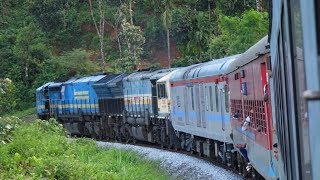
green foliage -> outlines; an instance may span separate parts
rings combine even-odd
[[[14,116],[10,117],[3,117],[5,118],[0,117],[0,145],[2,145],[8,143],[12,141],[12,134],[15,129],[16,128],[21,124],[21,120],[18,118]]]
[[[212,57],[216,58],[243,52],[267,33],[268,24],[267,13],[260,13],[250,9],[256,8],[256,0],[247,0],[243,1],[235,0],[226,1],[222,0],[126,0],[120,1],[106,0],[104,9],[105,23],[105,35],[104,39],[105,59],[108,65],[107,70],[112,72],[123,71],[130,72],[139,64],[140,60],[154,62],[165,57],[157,57],[169,43],[173,47],[177,45],[181,59],[173,61],[173,66],[184,66],[194,63],[206,61]],[[34,106],[35,98],[35,89],[46,82],[54,80],[65,80],[74,76],[96,73],[99,69],[97,63],[90,61],[89,57],[99,59],[95,56],[89,56],[98,54],[100,45],[98,36],[95,29],[87,0],[76,1],[72,0],[4,0],[0,5],[0,79],[8,78],[12,80],[16,90],[15,106],[10,108],[14,110],[20,110]],[[93,9],[98,10],[98,2],[93,0]],[[99,11],[95,11],[94,16],[98,19]],[[267,11],[266,0],[262,6]],[[129,1],[133,3],[130,11]],[[169,38],[165,35],[169,29]],[[171,54],[173,60],[176,53]],[[131,24],[131,14],[133,20]],[[166,21],[162,21],[164,16]]]
[[[47,121],[42,121],[38,120],[33,123],[23,124],[17,127],[12,135],[12,142],[0,146],[0,178],[3,179],[153,179],[155,176],[158,179],[167,179],[165,173],[158,171],[155,164],[148,162],[132,152],[112,149],[106,150],[98,148],[93,140],[87,139],[67,139],[64,135],[65,133],[61,125],[58,125],[54,119]]]
[[[173,8],[172,11],[172,25],[171,29],[173,38],[179,43],[185,43],[187,40],[188,42],[188,33],[192,31],[192,18],[193,14],[192,10],[187,7],[185,8],[181,8],[177,7],[179,8]]]
[[[172,63],[172,67],[183,67],[195,64],[206,62],[212,60],[210,57],[210,55],[206,53],[203,53],[203,54],[192,56],[186,56],[179,59],[175,59]]]
[[[73,50],[65,53],[60,56],[53,57],[45,61],[43,65],[42,66],[42,71],[41,76],[38,77],[39,81],[44,80],[65,80],[70,77],[84,75],[93,74],[94,72],[98,72],[99,68],[98,64],[90,60],[90,53],[84,50],[79,49],[75,49]],[[44,83],[45,82],[41,82],[40,84]]]
[[[136,65],[138,65],[141,56],[143,51],[142,45],[145,43],[145,39],[143,35],[140,27],[131,24],[125,20],[123,20],[122,25],[122,30],[119,35],[122,43],[122,48],[123,52],[122,57],[117,61],[117,65],[118,69],[121,69],[121,71],[128,72],[132,71]]]
[[[202,54],[208,50],[209,39],[210,35],[213,35],[213,28],[212,24],[209,20],[209,14],[201,11],[196,13],[193,20],[195,25],[196,25],[193,31],[189,33],[189,37],[193,40],[187,43],[187,47],[188,55],[200,55]]]
[[[32,23],[28,25],[19,29],[16,37],[14,46],[13,47],[13,52],[15,55],[19,60],[19,64],[22,69],[24,69],[24,77],[23,79],[28,82],[32,81],[31,80],[30,78],[34,78],[36,73],[39,72],[38,68],[40,63],[41,63],[50,56],[50,53],[45,41],[46,41],[43,34],[38,28],[35,24]],[[33,71],[29,71],[32,67]]]
[[[250,10],[243,13],[241,17],[237,17],[221,16],[219,20],[220,24],[221,35],[212,37],[210,45],[210,53],[216,58],[223,57],[227,55],[231,55],[235,54],[242,53],[259,40],[267,34],[268,30],[268,14],[263,12],[258,12],[254,10]]]
[[[14,111],[13,116],[17,117],[21,119],[22,118],[27,118],[25,117],[36,115],[36,111],[35,107],[31,107],[33,108],[29,108],[22,111],[15,112]]]
[[[256,0],[246,0],[242,1],[236,0],[227,0],[229,1],[221,0],[216,0],[216,6],[219,11],[221,11],[221,14],[223,14],[227,16],[241,16],[242,13],[248,9],[251,9],[256,7]]]
[[[17,90],[14,84],[10,79],[6,78],[4,79],[0,79],[0,116],[6,114],[4,113],[9,113],[16,108],[17,104],[16,95],[17,97]]]
[[[155,63],[151,64],[149,68],[151,69],[149,70],[155,71],[153,70],[158,70],[163,68],[160,63]]]
[[[45,0],[47,1],[39,0],[28,0],[29,4],[29,11],[34,17],[41,28],[41,30],[47,33],[49,39],[51,39],[51,44],[57,47],[62,50],[70,50],[73,48],[77,48],[84,47],[79,43],[82,39],[78,37],[81,33],[80,25],[88,20],[89,12],[82,10],[82,6],[86,7],[86,4],[80,4],[75,1],[71,0]]]

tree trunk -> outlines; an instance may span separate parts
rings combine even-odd
[[[90,0],[89,1],[90,9],[92,18],[94,22],[94,25],[98,35],[100,43],[100,49],[102,70],[104,73],[106,66],[105,60],[104,47],[104,29],[105,25],[104,12],[104,7],[102,7],[102,3],[101,0],[98,1],[99,7],[99,12],[100,18],[99,29],[97,23],[94,17],[92,5],[92,1]]]
[[[27,44],[26,51],[25,58],[26,56],[25,61],[26,59],[25,64],[25,82],[27,86],[28,84],[29,70],[29,62],[30,64],[29,60],[30,62],[29,51],[29,47]],[[30,39],[29,43],[31,41]]]
[[[129,0],[129,6],[130,20],[131,26],[133,26],[133,15],[132,4],[132,0]],[[135,60],[137,60],[136,57],[136,49],[134,44],[133,47],[133,56]],[[137,64],[137,62],[134,63]]]
[[[263,5],[262,1],[264,0],[256,0],[256,5],[257,11],[262,12],[263,10]]]
[[[99,1],[100,18],[100,46],[101,60],[102,62],[103,72],[105,72],[106,65],[105,61],[104,44],[104,35],[105,21],[103,8],[105,7],[102,7],[102,3],[103,2]]]
[[[211,8],[210,1],[212,0],[208,0],[208,14],[209,12],[208,17],[209,24],[211,24]],[[210,51],[209,50],[210,61],[212,59],[212,55]]]
[[[171,68],[171,62],[170,47],[170,32],[168,28],[166,29],[167,37],[167,48],[168,56],[169,68]]]
[[[29,72],[29,59],[27,56],[25,66],[25,81],[27,85],[27,81],[29,76],[28,70]]]
[[[132,0],[129,0],[129,8],[130,18],[130,22],[132,26],[133,24],[133,20],[132,7]]]
[[[100,38],[100,51],[101,55],[102,69],[103,73],[104,72],[106,67],[105,57],[104,50],[104,46],[103,35],[101,35]]]
[[[122,57],[122,52],[120,40],[119,34],[117,32],[117,43],[118,41],[119,55],[121,59]]]

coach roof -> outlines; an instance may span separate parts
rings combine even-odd
[[[235,55],[223,58],[214,60],[208,62],[197,64],[186,67],[174,72],[170,79],[170,82],[180,81],[181,80],[192,79],[202,77],[214,76],[224,74],[226,73],[226,69],[229,64],[237,59],[240,55]]]
[[[73,83],[82,83],[91,82],[95,82],[103,78],[104,77],[106,76],[104,75],[99,75],[95,76],[89,76],[80,78],[72,82]]]
[[[185,77],[192,69],[193,68],[198,66],[202,64],[195,64],[190,66],[184,67],[183,67],[179,69],[172,74],[170,78],[170,82],[180,81],[181,80],[185,79]]]
[[[124,81],[134,81],[146,79],[158,79],[162,77],[173,70],[174,69],[160,69],[162,70],[150,71],[145,71],[137,72],[133,73],[128,76],[124,78]]]
[[[48,86],[54,82],[49,82],[37,88],[36,91],[40,91],[44,88]]]
[[[241,55],[234,55],[232,56],[226,57],[208,62],[201,65],[195,68],[194,70],[196,74],[197,75],[192,78],[203,77],[214,76],[221,75],[226,73],[226,69],[229,65],[231,63],[235,61]],[[191,78],[190,76],[189,78]]]
[[[54,88],[62,86],[62,82],[54,82],[56,83],[52,83],[47,87],[51,88]]]
[[[164,76],[158,80],[156,81],[159,83],[168,81],[170,78],[176,71],[180,70],[180,68],[177,68],[175,69],[171,72]]]
[[[268,36],[263,37],[261,40],[251,47],[245,52],[235,61],[234,61],[231,63],[230,64],[226,70],[226,73],[230,73],[247,64],[251,62],[256,59],[262,55],[266,54],[270,52],[270,50],[267,46],[269,45],[268,40]]]

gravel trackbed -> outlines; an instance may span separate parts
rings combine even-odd
[[[229,180],[238,180],[243,179],[237,175],[232,172],[222,168],[209,163],[203,160],[183,154],[168,151],[164,150],[146,147],[116,143],[104,142],[97,142],[97,145],[100,147],[122,149],[127,150],[131,150],[139,154],[149,160],[160,162],[160,166],[171,176],[171,179],[184,179],[188,180],[200,179]]]

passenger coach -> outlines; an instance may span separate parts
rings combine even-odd
[[[226,70],[231,62],[235,61],[240,56],[238,55],[227,57],[200,64],[194,65],[178,70],[170,76],[171,94],[171,118],[174,129],[178,131],[178,135],[182,141],[182,147],[191,150],[198,152],[203,153],[209,157],[212,156],[212,152],[214,152],[216,157],[220,156],[220,157],[224,162],[231,161],[231,157],[232,141],[230,137],[231,131],[229,108],[229,94],[228,79],[226,75]]]

